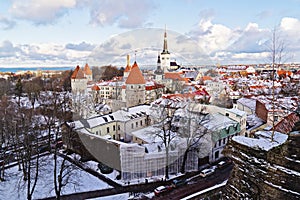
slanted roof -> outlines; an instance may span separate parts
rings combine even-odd
[[[74,71],[71,77],[71,79],[85,79],[84,73],[83,72],[79,66],[78,64]]]
[[[98,85],[97,87],[96,83],[95,85],[92,85],[94,86],[90,89],[97,91],[101,90],[100,89]]]
[[[134,62],[134,65],[132,67],[127,79],[125,83],[128,84],[145,84],[146,82],[143,75],[136,62]]]
[[[87,75],[92,75],[92,72],[88,64],[86,62],[86,64],[84,68],[84,73]]]
[[[130,72],[131,70],[131,66],[129,65],[127,65],[124,71],[125,72]]]
[[[180,73],[176,72],[166,72],[165,75],[165,79],[171,79],[181,81],[187,81],[182,77],[181,77]]]

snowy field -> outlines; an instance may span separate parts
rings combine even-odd
[[[18,166],[11,168],[6,170],[6,181],[0,183],[0,199],[22,200],[26,199],[26,188],[22,179],[21,171],[18,171]],[[96,190],[100,189],[111,188],[108,184],[78,168],[72,171],[72,176],[71,181],[75,184],[70,184],[66,186],[63,190],[63,194],[68,194],[76,192],[80,192]],[[55,196],[54,192],[53,173],[53,156],[52,155],[48,156],[43,156],[43,163],[41,167],[39,178],[33,195],[33,199]],[[61,158],[58,159],[61,161]]]

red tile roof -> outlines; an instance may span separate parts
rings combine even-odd
[[[84,74],[80,67],[79,68],[78,64],[74,71],[71,77],[71,79],[85,79]]]
[[[125,72],[130,72],[131,70],[131,66],[129,65],[127,65],[124,71]]]
[[[208,76],[203,76],[202,79],[203,81],[212,80],[213,80],[212,77]]]
[[[178,80],[181,81],[185,81],[185,79],[184,78],[180,76],[180,73],[174,72],[166,72],[165,74],[165,78],[168,79]]]
[[[100,89],[99,86],[95,85],[92,85],[94,86],[90,89],[97,91],[101,90]]]
[[[136,62],[134,62],[134,65],[132,67],[127,79],[125,83],[128,84],[145,84],[146,82],[143,75]]]
[[[299,117],[294,113],[292,113],[282,119],[279,123],[276,124],[274,128],[275,130],[276,131],[287,134],[291,132],[293,127],[295,126],[295,123],[299,121]]]
[[[92,72],[88,64],[86,62],[86,64],[84,68],[84,73],[87,75],[92,75]]]

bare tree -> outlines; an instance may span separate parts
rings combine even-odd
[[[173,123],[175,115],[174,114],[177,110],[183,107],[184,105],[183,101],[180,101],[168,99],[163,99],[161,103],[157,105],[158,104],[152,104],[151,110],[153,111],[150,114],[152,120],[156,127],[160,128],[161,130],[156,133],[155,136],[161,140],[165,149],[165,178],[168,179],[169,177],[169,154],[171,146],[172,141],[176,138],[176,132],[174,129]]]
[[[40,85],[32,81],[29,81],[24,83],[24,92],[28,94],[27,95],[32,105],[33,110],[35,106],[35,103],[38,99],[40,95],[40,93],[42,89]]]
[[[207,133],[207,129],[203,126],[208,122],[208,114],[205,109],[205,107],[200,104],[190,103],[188,105],[183,108],[179,110],[178,109],[179,113],[175,119],[174,126],[178,127],[178,131],[179,137],[184,138],[184,139],[186,143],[186,147],[184,151],[182,163],[180,169],[181,173],[185,173],[186,161],[187,161],[188,153],[192,151],[197,151],[200,144],[199,143],[200,139]]]
[[[18,105],[20,105],[20,99],[22,95],[23,91],[23,84],[20,76],[19,79],[18,79],[16,84],[15,87],[15,94],[18,98]]]
[[[72,184],[76,184],[76,181],[74,181],[74,176],[73,178],[75,166],[71,163],[67,162],[66,156],[59,152],[62,147],[62,139],[61,141],[62,133],[62,125],[71,119],[69,114],[70,110],[69,99],[69,92],[64,92],[52,91],[50,95],[47,99],[49,99],[47,106],[44,117],[48,131],[48,134],[54,135],[52,148],[54,168],[53,169],[53,178],[54,190],[56,198],[60,200],[63,189],[66,185]],[[70,129],[68,138],[70,139],[71,135],[71,131]]]
[[[286,45],[286,43],[282,38],[279,33],[279,31],[277,27],[273,27],[275,28],[271,31],[272,37],[271,35],[270,43],[267,50],[270,52],[270,56],[272,71],[272,76],[271,74],[272,82],[272,113],[273,117],[272,122],[272,131],[271,140],[273,143],[275,131],[274,126],[275,128],[275,81],[276,77],[275,76],[276,70],[281,66],[282,60],[287,58]]]
[[[11,89],[12,84],[11,83],[9,80],[4,79],[0,78],[0,97],[2,97],[4,95],[8,95]]]
[[[18,159],[20,160],[23,180],[23,182],[20,182],[20,187],[26,187],[27,195],[28,200],[32,199],[33,194],[36,186],[39,175],[40,161],[40,154],[38,150],[39,139],[41,134],[39,126],[40,122],[39,118],[33,115],[32,111],[28,111],[28,108],[19,107],[18,112],[15,123],[16,124],[15,141],[16,151]]]
[[[9,162],[11,162],[12,157],[13,143],[12,136],[15,131],[15,128],[11,122],[12,122],[13,113],[12,105],[8,97],[4,95],[1,99],[0,102],[0,163],[1,161],[0,168],[0,181],[4,181],[6,179],[5,176],[5,165],[9,164]]]

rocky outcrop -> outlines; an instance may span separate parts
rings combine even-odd
[[[298,133],[289,136],[286,141],[279,145],[273,147],[267,150],[259,147],[259,145],[248,145],[246,143],[234,138],[229,142],[223,152],[226,156],[231,158],[235,164],[230,177],[224,190],[224,199],[261,199],[265,200],[284,199],[300,199],[300,134]]]

